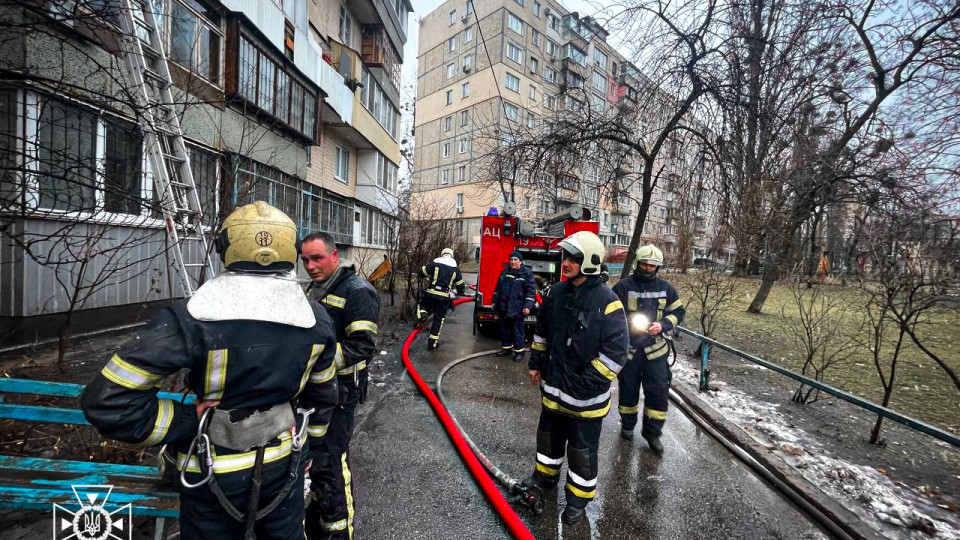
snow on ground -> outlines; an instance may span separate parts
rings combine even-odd
[[[698,394],[729,420],[740,426],[756,440],[776,452],[808,480],[880,531],[886,537],[891,538],[960,540],[960,525],[955,518],[931,506],[906,485],[893,482],[875,468],[831,457],[825,448],[806,432],[791,424],[776,404],[763,401],[743,393],[721,381],[711,380],[712,391]],[[689,360],[682,358],[673,367],[674,377],[696,389],[700,372]]]

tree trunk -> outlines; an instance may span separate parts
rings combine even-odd
[[[870,442],[872,444],[878,444],[882,424],[884,417],[880,415],[878,415],[876,423],[871,431]],[[884,407],[888,406],[892,396],[893,388],[893,376],[890,377],[889,384],[885,389],[884,396],[882,403]]]
[[[746,311],[749,313],[761,313],[765,303],[772,289],[778,278],[776,270],[772,268],[773,264],[769,259],[765,264],[765,266],[760,288]]]
[[[636,252],[640,245],[643,228],[648,213],[653,191],[652,176],[653,167],[652,163],[644,163],[644,170],[642,176],[642,180],[644,188],[641,201],[639,207],[637,218],[620,277],[622,280],[631,274],[635,261]]]

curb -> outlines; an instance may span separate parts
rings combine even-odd
[[[842,505],[800,474],[797,470],[756,440],[698,396],[695,391],[681,385],[675,385],[670,388],[679,395],[683,401],[687,405],[714,427],[720,433],[735,443],[779,480],[832,521],[850,537],[860,540],[886,540],[885,536],[863,520],[855,513]]]

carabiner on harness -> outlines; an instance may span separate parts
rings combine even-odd
[[[316,409],[312,408],[309,409],[297,408],[297,415],[301,416],[301,420],[296,432],[294,435],[292,440],[293,450],[299,453],[308,437],[308,424],[310,415],[314,413]]]
[[[211,407],[205,410],[202,415],[199,423],[196,437],[191,441],[184,459],[180,473],[180,481],[183,486],[188,489],[192,489],[200,487],[208,483],[213,478],[214,470],[214,462],[212,452],[212,446],[209,438],[206,432],[210,417],[215,408]],[[186,478],[187,470],[191,459],[195,454],[202,473],[205,464],[206,468],[206,475],[202,480],[197,483],[190,483]]]

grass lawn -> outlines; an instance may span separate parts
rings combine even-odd
[[[758,279],[742,279],[743,288],[719,322],[714,338],[788,368],[798,370],[802,367],[802,344],[796,342],[787,328],[798,323],[798,314],[791,291],[786,284],[777,284],[773,289],[761,314],[747,314],[746,309],[761,284]],[[907,339],[896,368],[895,389],[889,406],[898,411],[955,432],[960,432],[960,394],[944,371]],[[882,400],[882,387],[869,350],[858,348],[846,362],[832,366],[826,373],[825,379],[827,383],[878,403]],[[960,370],[960,359],[956,340],[960,318],[956,313],[936,313],[930,322],[918,328],[918,333],[925,345],[948,363],[955,371]],[[676,286],[688,308],[685,326],[699,332],[698,314],[692,304],[689,284],[692,280],[690,275],[667,274],[663,276]],[[830,295],[839,295],[852,305],[862,305],[867,297],[855,287],[845,287],[838,284],[823,285]],[[853,315],[845,322],[851,332],[859,327],[859,321]]]

